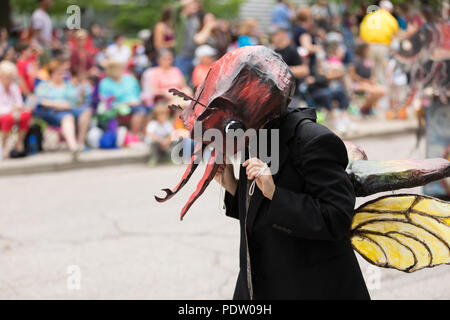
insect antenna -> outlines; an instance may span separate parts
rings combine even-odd
[[[172,111],[183,110],[181,106],[180,105],[176,105],[172,104],[167,107]]]
[[[206,108],[206,106],[205,105],[201,103],[197,100],[189,96],[181,91],[176,89],[177,88],[173,88],[169,89],[169,91],[172,95],[177,96],[182,98],[183,100],[188,101],[190,100],[195,102],[201,105]]]

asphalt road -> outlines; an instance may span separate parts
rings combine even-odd
[[[157,204],[152,196],[162,187],[173,187],[184,170],[178,166],[168,166],[150,169],[143,165],[126,166],[0,178],[1,201],[0,208],[0,299],[231,299],[238,270],[238,222],[223,216],[219,187],[214,183],[194,205],[183,221],[179,221],[178,215],[203,168],[199,168],[191,183],[173,199],[164,204]],[[373,267],[359,259],[373,299],[450,299],[450,266],[443,266],[410,274]],[[424,158],[424,146],[413,151],[415,139],[412,135],[355,141],[364,147],[370,159]],[[367,199],[359,199],[359,203]]]

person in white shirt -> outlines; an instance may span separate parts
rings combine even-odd
[[[124,43],[126,38],[122,35],[116,35],[114,38],[114,43],[108,46],[106,50],[106,57],[109,59],[120,62],[126,66],[128,65],[129,60],[131,56],[131,52],[130,48],[126,45]]]
[[[48,13],[49,8],[52,6],[52,0],[38,0],[39,6],[33,13],[31,19],[31,23],[33,38],[39,45],[45,48],[49,48],[51,46],[52,38],[52,22],[50,17]]]
[[[7,141],[13,127],[16,123],[18,126],[18,138],[13,153],[16,153],[16,157],[25,156],[24,143],[25,136],[28,131],[30,122],[32,115],[30,111],[25,110],[20,89],[16,82],[17,76],[17,69],[15,65],[8,61],[2,61],[0,64],[0,129],[2,133],[1,146],[3,158],[7,158],[9,155],[7,148]]]
[[[170,155],[172,144],[172,138],[174,131],[174,127],[172,123],[169,119],[169,111],[165,103],[158,103],[155,107],[153,111],[153,119],[148,124],[146,128],[146,141],[150,146],[150,150],[151,152],[149,164],[154,165],[162,161],[166,160]]]

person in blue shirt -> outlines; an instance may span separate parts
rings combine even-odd
[[[239,29],[239,36],[237,42],[238,47],[251,46],[257,45],[261,43],[261,39],[262,33],[257,20],[253,18],[250,18],[243,21]]]
[[[45,121],[51,126],[61,128],[62,133],[69,148],[75,155],[85,148],[85,137],[90,124],[91,114],[90,108],[79,100],[79,96],[77,88],[65,79],[67,68],[64,63],[57,60],[52,60],[48,67],[50,75],[49,81],[40,82],[36,88],[35,93],[38,99],[38,105],[34,113],[35,116]]]
[[[393,15],[396,19],[399,25],[399,28],[403,30],[406,30],[407,28],[407,21],[406,19],[408,15],[408,6],[405,4],[398,4],[398,5],[394,7],[394,11]]]
[[[109,107],[118,109],[121,114],[127,113],[131,114],[130,127],[132,133],[136,136],[142,135],[145,120],[151,110],[143,105],[141,99],[141,91],[138,80],[133,75],[124,73],[124,68],[123,64],[117,61],[109,61],[107,64],[105,69],[107,77],[101,80],[99,86],[99,92],[100,100],[104,102],[110,103]]]
[[[291,29],[291,20],[292,20],[294,16],[294,12],[290,9],[287,3],[283,0],[278,0],[278,3],[273,7],[271,15],[271,21],[272,25],[277,25],[289,30]]]

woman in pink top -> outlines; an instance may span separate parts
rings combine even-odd
[[[158,66],[156,67],[150,68],[145,71],[142,77],[142,98],[147,106],[151,106],[155,103],[155,98],[163,97],[170,101],[173,101],[173,96],[167,91],[171,88],[182,90],[186,87],[186,83],[182,73],[178,68],[173,66],[173,60],[174,62],[173,53],[167,49],[162,49],[158,51]]]
[[[17,122],[19,127],[19,134],[16,146],[16,151],[19,153],[24,155],[24,139],[29,127],[30,120],[32,115],[30,111],[25,111],[22,97],[20,89],[15,81],[17,77],[17,69],[15,65],[7,60],[0,63],[0,128],[2,132],[2,142],[3,158],[8,158],[8,153],[6,147],[7,139],[15,123]]]

